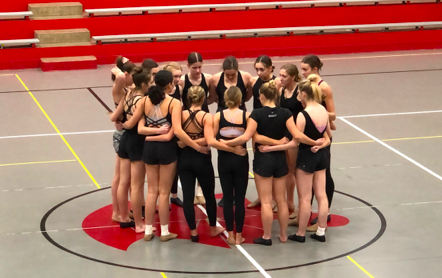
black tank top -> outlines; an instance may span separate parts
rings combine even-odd
[[[181,96],[180,92],[179,85],[177,85],[176,84],[175,91],[172,95],[168,95],[174,98],[179,100],[181,103]]]
[[[187,94],[190,87],[194,86],[190,81],[188,77],[188,73],[185,76],[185,82],[182,94],[182,98],[184,110],[188,110],[190,107],[189,102],[188,104]],[[209,112],[209,110],[207,102],[207,98],[209,90],[204,74],[200,74],[202,75],[201,83],[198,85],[200,86],[204,89],[206,96],[205,100],[202,106],[202,110],[206,112]]]
[[[247,128],[247,122],[246,115],[246,111],[243,111],[242,124],[237,124],[230,122],[226,120],[224,115],[224,111],[220,111],[220,117],[219,128],[217,136],[217,139],[230,140],[237,138],[235,137],[225,137],[221,135],[221,129],[228,127],[244,128],[244,132]],[[242,146],[245,148],[246,147],[246,143]]]
[[[224,72],[220,75],[220,79],[216,88],[216,90],[218,97],[218,108],[217,110],[218,112],[224,109],[227,109],[224,98],[224,94],[227,89],[224,82]],[[247,94],[247,89],[244,83],[241,73],[238,71],[237,79],[237,83],[236,85],[240,90],[242,94],[242,98],[241,105],[238,107],[242,110],[246,110],[245,103],[246,98]]]
[[[263,84],[268,82],[271,80],[275,80],[276,78],[277,77],[273,75],[271,79],[269,81],[265,81],[261,80],[258,76],[258,78],[254,85],[252,89],[253,93],[253,105],[254,109],[262,108],[263,107],[259,99],[259,90],[262,85]]]
[[[282,88],[282,92],[280,100],[280,105],[282,108],[286,108],[290,110],[292,112],[295,123],[296,123],[296,119],[298,114],[302,111],[304,110],[304,108],[301,102],[297,99],[298,91],[298,87],[297,85],[293,93],[292,97],[288,98],[285,98],[284,92],[286,88]]]
[[[321,138],[323,138],[323,136],[326,130],[326,128],[321,132],[318,131],[307,111],[304,110],[300,112],[304,115],[305,119],[305,124],[304,133],[305,135],[313,140],[317,140]],[[302,149],[311,148],[312,146],[301,143],[300,142],[299,148]]]

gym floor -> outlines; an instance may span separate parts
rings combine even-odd
[[[149,277],[326,277],[331,278],[352,277],[438,277],[442,271],[442,227],[438,221],[442,204],[442,164],[438,158],[441,152],[442,128],[440,124],[442,96],[441,91],[442,51],[438,50],[321,56],[325,67],[321,75],[333,89],[338,119],[332,147],[332,173],[337,189],[332,206],[332,222],[328,230],[326,243],[313,242],[309,238],[305,244],[290,242],[283,244],[277,240],[279,225],[274,221],[273,246],[267,247],[248,244],[261,233],[259,211],[247,209],[244,235],[248,241],[240,247],[227,245],[224,236],[211,239],[203,235],[200,244],[190,243],[188,230],[181,208],[171,207],[171,231],[180,234],[180,239],[162,243],[157,239],[146,243],[132,230],[121,231],[111,220],[111,196],[109,188],[113,176],[115,157],[112,145],[113,126],[105,106],[113,108],[111,94],[110,65],[93,70],[44,73],[38,70],[0,71],[0,114],[3,124],[0,134],[0,214],[3,224],[0,228],[0,277],[138,277],[143,274]],[[299,66],[301,57],[274,58],[276,76],[282,64],[290,62]],[[221,70],[221,60],[206,61],[204,72],[213,74]],[[254,74],[253,59],[240,59],[240,68]],[[204,213],[198,206],[196,211],[202,235],[207,227]],[[247,199],[253,201],[257,196],[254,180],[250,177]],[[213,151],[213,165],[217,174],[216,152]],[[222,192],[216,178],[216,193]],[[220,225],[225,225],[219,208]],[[289,226],[289,235],[297,230]],[[253,110],[249,101],[248,110]]]

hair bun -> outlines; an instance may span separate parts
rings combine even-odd
[[[311,74],[306,78],[311,82],[318,83],[320,81],[320,77],[316,74]]]

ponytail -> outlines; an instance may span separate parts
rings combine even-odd
[[[320,78],[317,74],[312,74],[307,77],[307,79],[303,81],[299,84],[299,88],[300,92],[305,92],[307,95],[308,99],[313,100],[319,103],[323,102],[322,101],[322,95],[321,90],[318,84],[319,80],[320,82]]]

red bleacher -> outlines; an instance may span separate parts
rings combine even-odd
[[[434,21],[442,21],[442,3],[416,4],[334,7],[326,7],[236,11],[139,15],[50,20],[24,20],[0,21],[0,40],[34,38],[34,30],[44,30],[86,28],[90,30],[91,36],[129,34],[182,32],[194,31],[314,26],[325,26]],[[419,30],[417,31],[399,31],[341,34],[302,35],[296,36],[198,40],[188,41],[135,43],[128,43],[67,47],[0,49],[0,69],[9,69],[39,67],[41,58],[96,55],[98,64],[112,63],[117,55],[123,55],[135,61],[150,57],[159,61],[184,60],[190,51],[200,51],[205,58],[222,58],[229,54],[239,57],[252,57],[264,54],[275,56],[300,55],[311,53],[321,54],[442,48],[442,30]],[[121,1],[80,1],[85,8],[108,8],[121,6]],[[45,1],[21,0],[9,3],[3,9],[27,10],[22,6],[32,2],[41,3]],[[125,6],[137,6],[156,5],[143,1],[131,0],[124,2]],[[219,3],[219,0],[202,0],[195,4]],[[177,5],[184,4],[184,0],[174,0],[167,5]],[[239,0],[229,0],[231,4]]]

